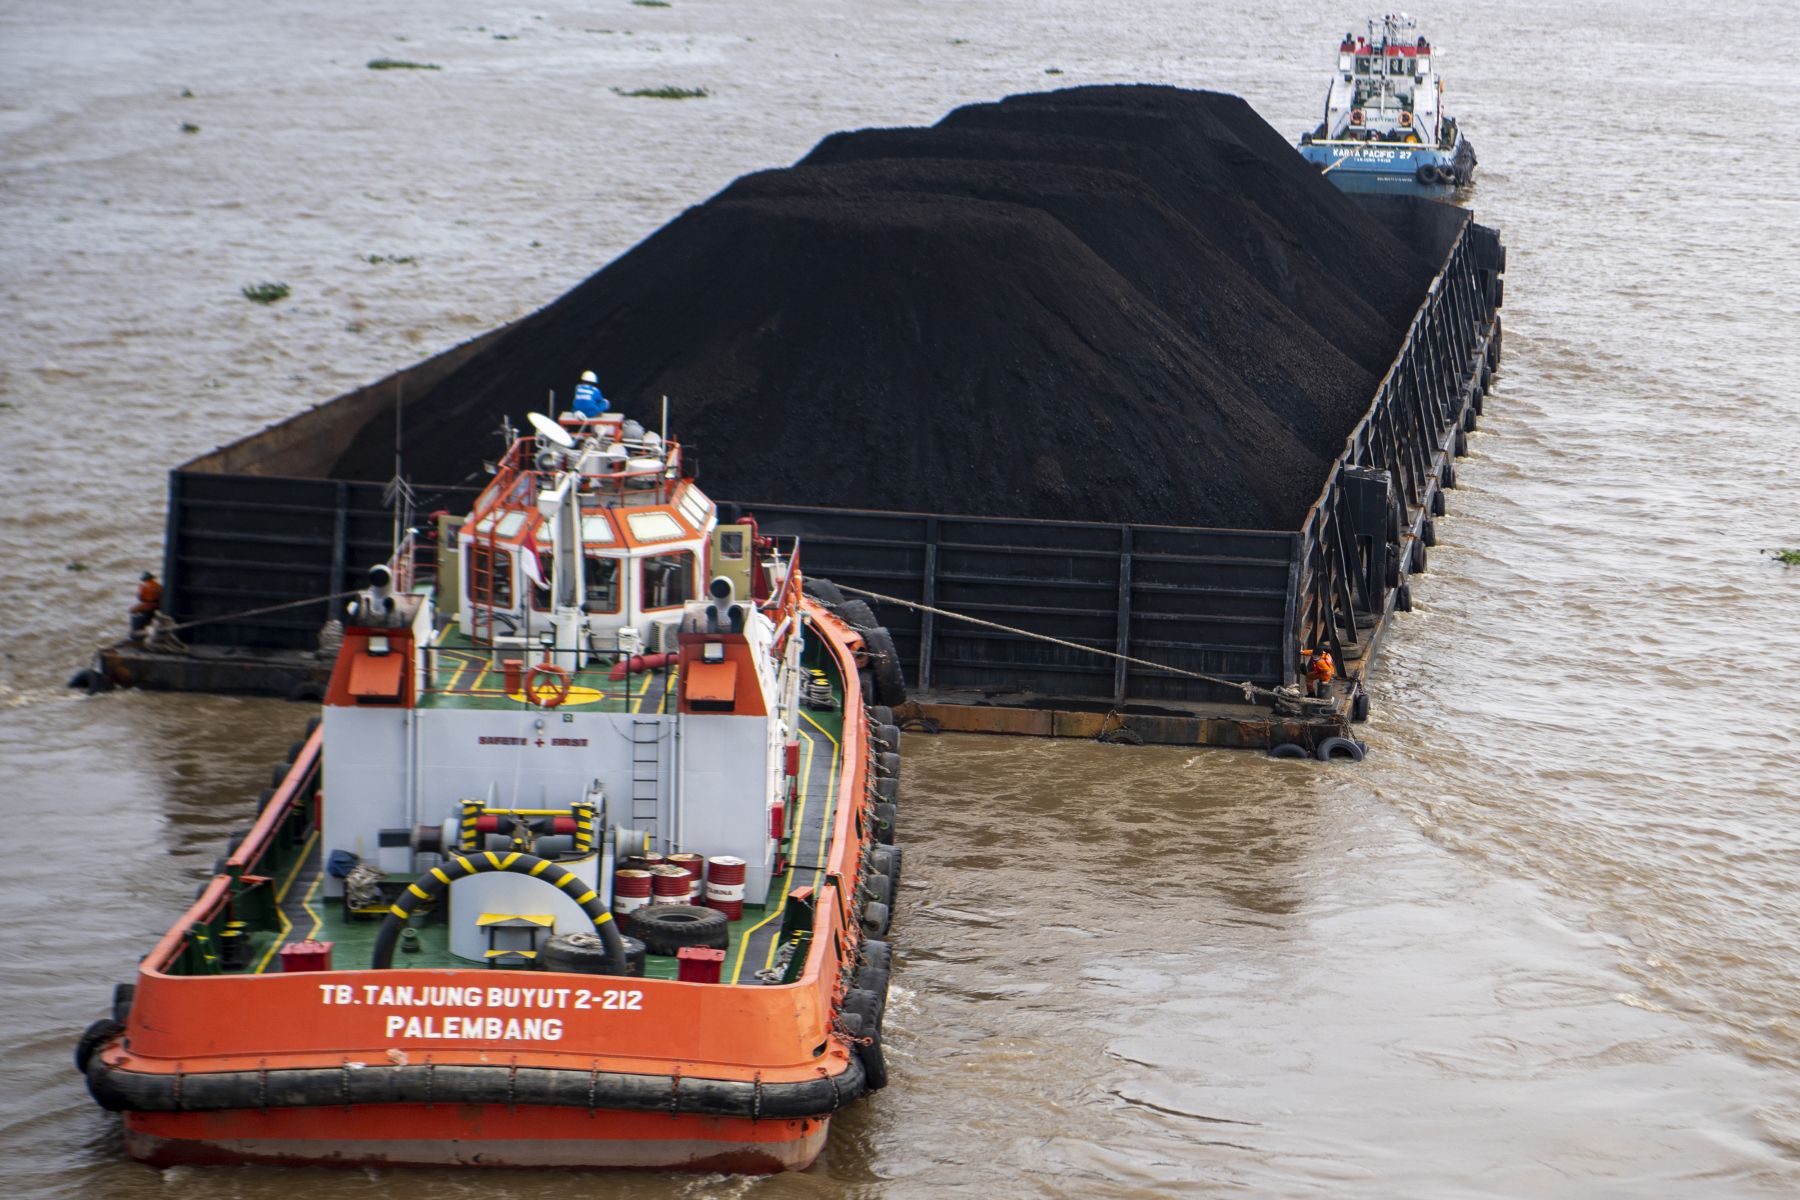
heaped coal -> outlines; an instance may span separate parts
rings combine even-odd
[[[708,492],[733,500],[1046,518],[1294,529],[1395,350],[1434,270],[1319,176],[1238,97],[1158,87],[1117,85],[1026,95],[957,110],[933,127],[835,134],[794,167],[749,175],[685,214],[508,334],[409,406],[403,461],[414,481],[455,482],[494,451],[488,432],[594,369],[613,405],[653,424],[667,394],[673,432],[697,455]],[[385,479],[393,465],[391,422],[376,419],[337,464],[340,477]]]

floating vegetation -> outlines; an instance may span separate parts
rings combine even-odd
[[[284,282],[267,281],[254,285],[247,285],[241,289],[242,295],[249,300],[261,304],[273,304],[289,296],[292,289]]]
[[[631,0],[633,6],[649,8],[669,8],[673,5],[667,0]]]
[[[426,70],[435,71],[443,69],[437,64],[385,58],[370,59],[367,64],[368,69],[375,70]]]
[[[79,561],[67,563],[65,570],[72,572],[85,572],[90,569],[88,565]]]
[[[627,97],[653,98],[671,100],[679,100],[708,97],[710,93],[705,88],[688,88],[673,86],[664,86],[653,88],[641,88],[630,90],[623,90],[616,87],[612,89],[616,94]]]
[[[195,134],[200,132],[201,126],[190,122],[183,122],[180,127],[180,131],[186,134]]]
[[[1800,549],[1790,548],[1780,548],[1773,551],[1764,551],[1786,566],[1800,566]]]
[[[178,98],[185,99],[190,99],[194,98],[194,92],[189,88],[184,87],[179,94]]]
[[[1044,73],[1047,75],[1061,75],[1064,73],[1062,69],[1057,67],[1050,67],[1045,69]]]
[[[417,261],[415,256],[410,255],[396,256],[389,256],[373,254],[366,256],[366,261],[372,265],[384,264],[415,265]]]

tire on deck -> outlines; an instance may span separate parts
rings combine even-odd
[[[724,949],[729,945],[729,918],[719,910],[682,904],[652,904],[633,911],[628,920],[628,933],[643,942],[649,954],[673,956],[682,948],[693,947]]]

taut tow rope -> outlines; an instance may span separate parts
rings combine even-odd
[[[1303,696],[1259,686],[1245,680],[1236,680],[1181,668],[1102,649],[895,597],[833,581],[840,591],[942,617],[1012,634],[1094,655],[1123,661],[1134,665],[1219,685],[1241,691],[1248,703],[1260,696],[1283,702],[1323,708],[1333,707],[1332,701]]]

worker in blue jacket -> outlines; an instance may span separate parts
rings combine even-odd
[[[602,394],[597,383],[597,377],[593,371],[589,370],[583,372],[575,389],[573,405],[575,412],[584,419],[597,418],[608,410],[609,404]]]

